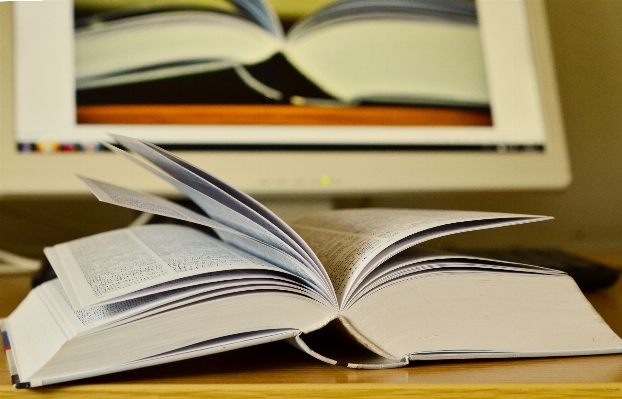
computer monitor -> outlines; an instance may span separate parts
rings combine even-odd
[[[571,179],[543,0],[470,0],[323,1],[273,2],[233,0],[216,12],[191,8],[97,12],[80,10],[71,0],[0,3],[0,196],[65,195],[87,194],[87,189],[74,177],[76,173],[145,191],[172,195],[175,190],[95,144],[114,133],[142,138],[177,151],[184,158],[254,196],[307,195],[318,197],[341,195],[450,190],[546,189],[566,187]],[[220,89],[220,99],[185,100],[171,84],[158,93],[128,100],[158,81],[174,82],[199,74],[213,85],[228,77],[251,91],[251,100],[227,98],[227,87]],[[243,42],[215,53],[202,53],[194,39],[201,32],[244,40],[256,35],[263,45],[245,44],[259,54],[245,55]],[[421,31],[438,41],[422,45],[406,33],[392,37],[390,46],[381,32]],[[303,83],[278,85],[269,69],[274,62],[282,75],[303,74]],[[361,43],[375,48],[374,59],[385,63],[347,64],[351,58],[360,63]],[[152,45],[141,41],[146,37],[165,44],[165,51],[152,52],[155,62],[137,54]],[[178,25],[185,29],[204,18],[208,23],[180,35],[177,44],[166,27]],[[396,79],[417,69],[422,86],[433,81],[442,88],[418,92],[415,72],[403,82]],[[142,30],[146,22],[159,20],[161,28]],[[395,69],[401,53],[409,64]],[[352,39],[370,27],[377,27],[361,39]],[[363,2],[377,8],[373,13],[360,8]],[[128,62],[117,70],[106,61]],[[255,16],[254,3],[268,10]],[[144,18],[124,27],[127,17]],[[447,65],[454,75],[437,75]],[[115,56],[110,44],[125,49]],[[343,54],[358,45],[360,54]],[[135,35],[115,37],[123,31],[134,31]],[[198,80],[184,83],[204,89]],[[451,39],[438,39],[456,28]],[[412,60],[416,51],[425,55],[421,60]],[[225,27],[214,32],[211,23]],[[440,26],[428,31],[426,23]],[[375,26],[388,18],[391,24]],[[178,49],[181,55],[167,58]],[[192,40],[188,49],[179,47]]]

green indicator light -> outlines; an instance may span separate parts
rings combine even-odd
[[[327,176],[322,176],[320,179],[320,184],[324,186],[326,186],[330,184],[330,178]]]

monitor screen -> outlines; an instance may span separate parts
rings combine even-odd
[[[12,42],[0,50],[4,54],[11,49],[11,83],[10,110],[12,125],[3,127],[2,151],[32,164],[59,166],[54,182],[73,161],[83,162],[98,175],[113,173],[112,158],[99,144],[110,132],[145,139],[172,150],[186,151],[192,160],[252,192],[279,193],[335,193],[519,187],[558,187],[567,184],[570,176],[561,126],[543,5],[520,0],[322,0],[289,1],[269,0],[141,1],[61,0],[17,3],[1,17],[12,19]],[[17,184],[1,163],[0,192],[31,184],[23,180]],[[82,192],[72,181],[54,188],[37,183],[33,191]],[[168,190],[140,181],[148,191]],[[426,177],[411,177],[414,172],[426,173]],[[370,170],[369,161],[381,166]]]

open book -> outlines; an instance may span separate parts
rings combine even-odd
[[[329,363],[370,369],[404,366],[413,360],[494,357],[568,356],[622,352],[622,342],[590,305],[570,277],[562,272],[526,265],[410,248],[433,238],[460,232],[544,220],[548,217],[480,212],[391,209],[364,209],[338,210],[302,217],[287,224],[255,200],[213,176],[150,143],[114,135],[119,144],[149,161],[150,165],[114,146],[109,149],[160,176],[195,202],[205,213],[194,212],[168,200],[82,177],[99,200],[212,228],[217,237],[187,226],[167,224],[125,228],[49,247],[44,251],[59,278],[35,288],[1,326],[11,370],[16,387],[33,387],[174,361],[272,341],[285,339],[316,358]],[[332,333],[337,343],[345,337],[361,350],[344,354],[330,344]],[[323,339],[310,339],[316,334],[323,334]]]
[[[169,78],[231,70],[237,74],[237,83],[241,82],[265,99],[294,104],[312,104],[316,99],[307,96],[321,96],[325,105],[329,99],[341,104],[375,103],[445,105],[488,107],[489,101],[475,2],[467,0],[348,0],[336,1],[297,21],[286,34],[276,12],[266,0],[210,0],[202,7],[162,7],[119,10],[88,16],[77,21],[75,36],[76,66],[76,86],[79,92],[94,88],[111,87],[147,81],[163,81]],[[307,81],[300,84],[281,80],[294,75],[283,73],[284,68],[272,60],[280,55]],[[214,88],[206,94],[219,93],[220,75],[215,75]],[[259,78],[246,67],[268,63],[264,68],[256,68]],[[288,87],[301,87],[302,93],[288,93]],[[309,85],[317,89],[306,90]]]

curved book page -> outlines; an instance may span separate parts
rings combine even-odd
[[[378,264],[412,245],[434,238],[459,232],[544,220],[549,217],[482,212],[396,209],[352,209],[326,212],[307,216],[291,221],[290,224],[315,251],[325,268],[332,281],[342,308],[357,279],[362,278]]]
[[[238,211],[236,205],[228,206],[184,183],[148,165],[124,151],[106,143],[103,143],[106,147],[116,154],[121,156],[135,163],[168,183],[180,191],[203,209],[209,215],[214,219],[234,230],[254,238],[287,253],[312,268],[311,264],[297,251],[275,234]],[[221,235],[219,230],[215,230],[222,240],[228,241]],[[200,187],[200,183],[193,182],[195,187]]]
[[[133,209],[165,216],[194,223],[212,228],[226,236],[228,241],[235,246],[280,268],[287,272],[292,273],[308,281],[328,298],[335,297],[331,286],[329,286],[310,269],[289,255],[261,241],[230,228],[222,224],[163,198],[141,193],[136,191],[81,177],[82,179],[96,196],[101,201]]]
[[[324,282],[329,291],[332,291],[332,284],[321,263],[314,252],[308,245],[292,228],[264,206],[249,196],[199,168],[168,152],[150,143],[119,135],[111,135],[118,143],[145,158],[166,172],[172,177],[235,212],[222,213],[218,211],[223,207],[213,208],[214,203],[208,203],[195,196],[190,197],[211,217],[225,224],[248,224],[249,220],[262,227],[279,238],[306,259],[308,265],[312,267]]]
[[[255,269],[279,272],[282,269],[228,245],[199,231],[186,227],[175,225],[148,225],[134,228],[121,229],[96,235],[47,248],[45,251],[65,290],[74,308],[78,310],[160,284],[195,275],[232,270],[251,270]],[[319,291],[307,280],[303,279],[310,288]]]
[[[423,250],[419,248],[414,249],[397,254],[387,261],[381,264],[357,283],[344,306],[345,310],[365,296],[369,295],[387,285],[395,283],[400,279],[442,271],[479,271],[489,270],[510,273],[522,273],[548,275],[564,275],[561,271],[535,266],[503,261],[445,253],[439,251]]]
[[[288,34],[288,39],[293,40],[310,33],[327,25],[344,23],[350,20],[379,20],[383,19],[406,20],[415,20],[431,22],[458,23],[477,25],[477,16],[475,4],[462,1],[448,0],[421,0],[417,1],[405,0],[346,0],[331,4],[315,12],[308,17],[301,20],[292,27]]]
[[[301,252],[311,263],[320,264],[313,252],[286,223],[264,206],[253,198],[229,185],[220,179],[151,143],[146,142],[128,137],[112,134],[111,136],[121,145],[140,155],[168,173],[172,177],[218,202],[268,230]],[[209,215],[210,209],[204,209]],[[220,217],[218,214],[212,217]]]

